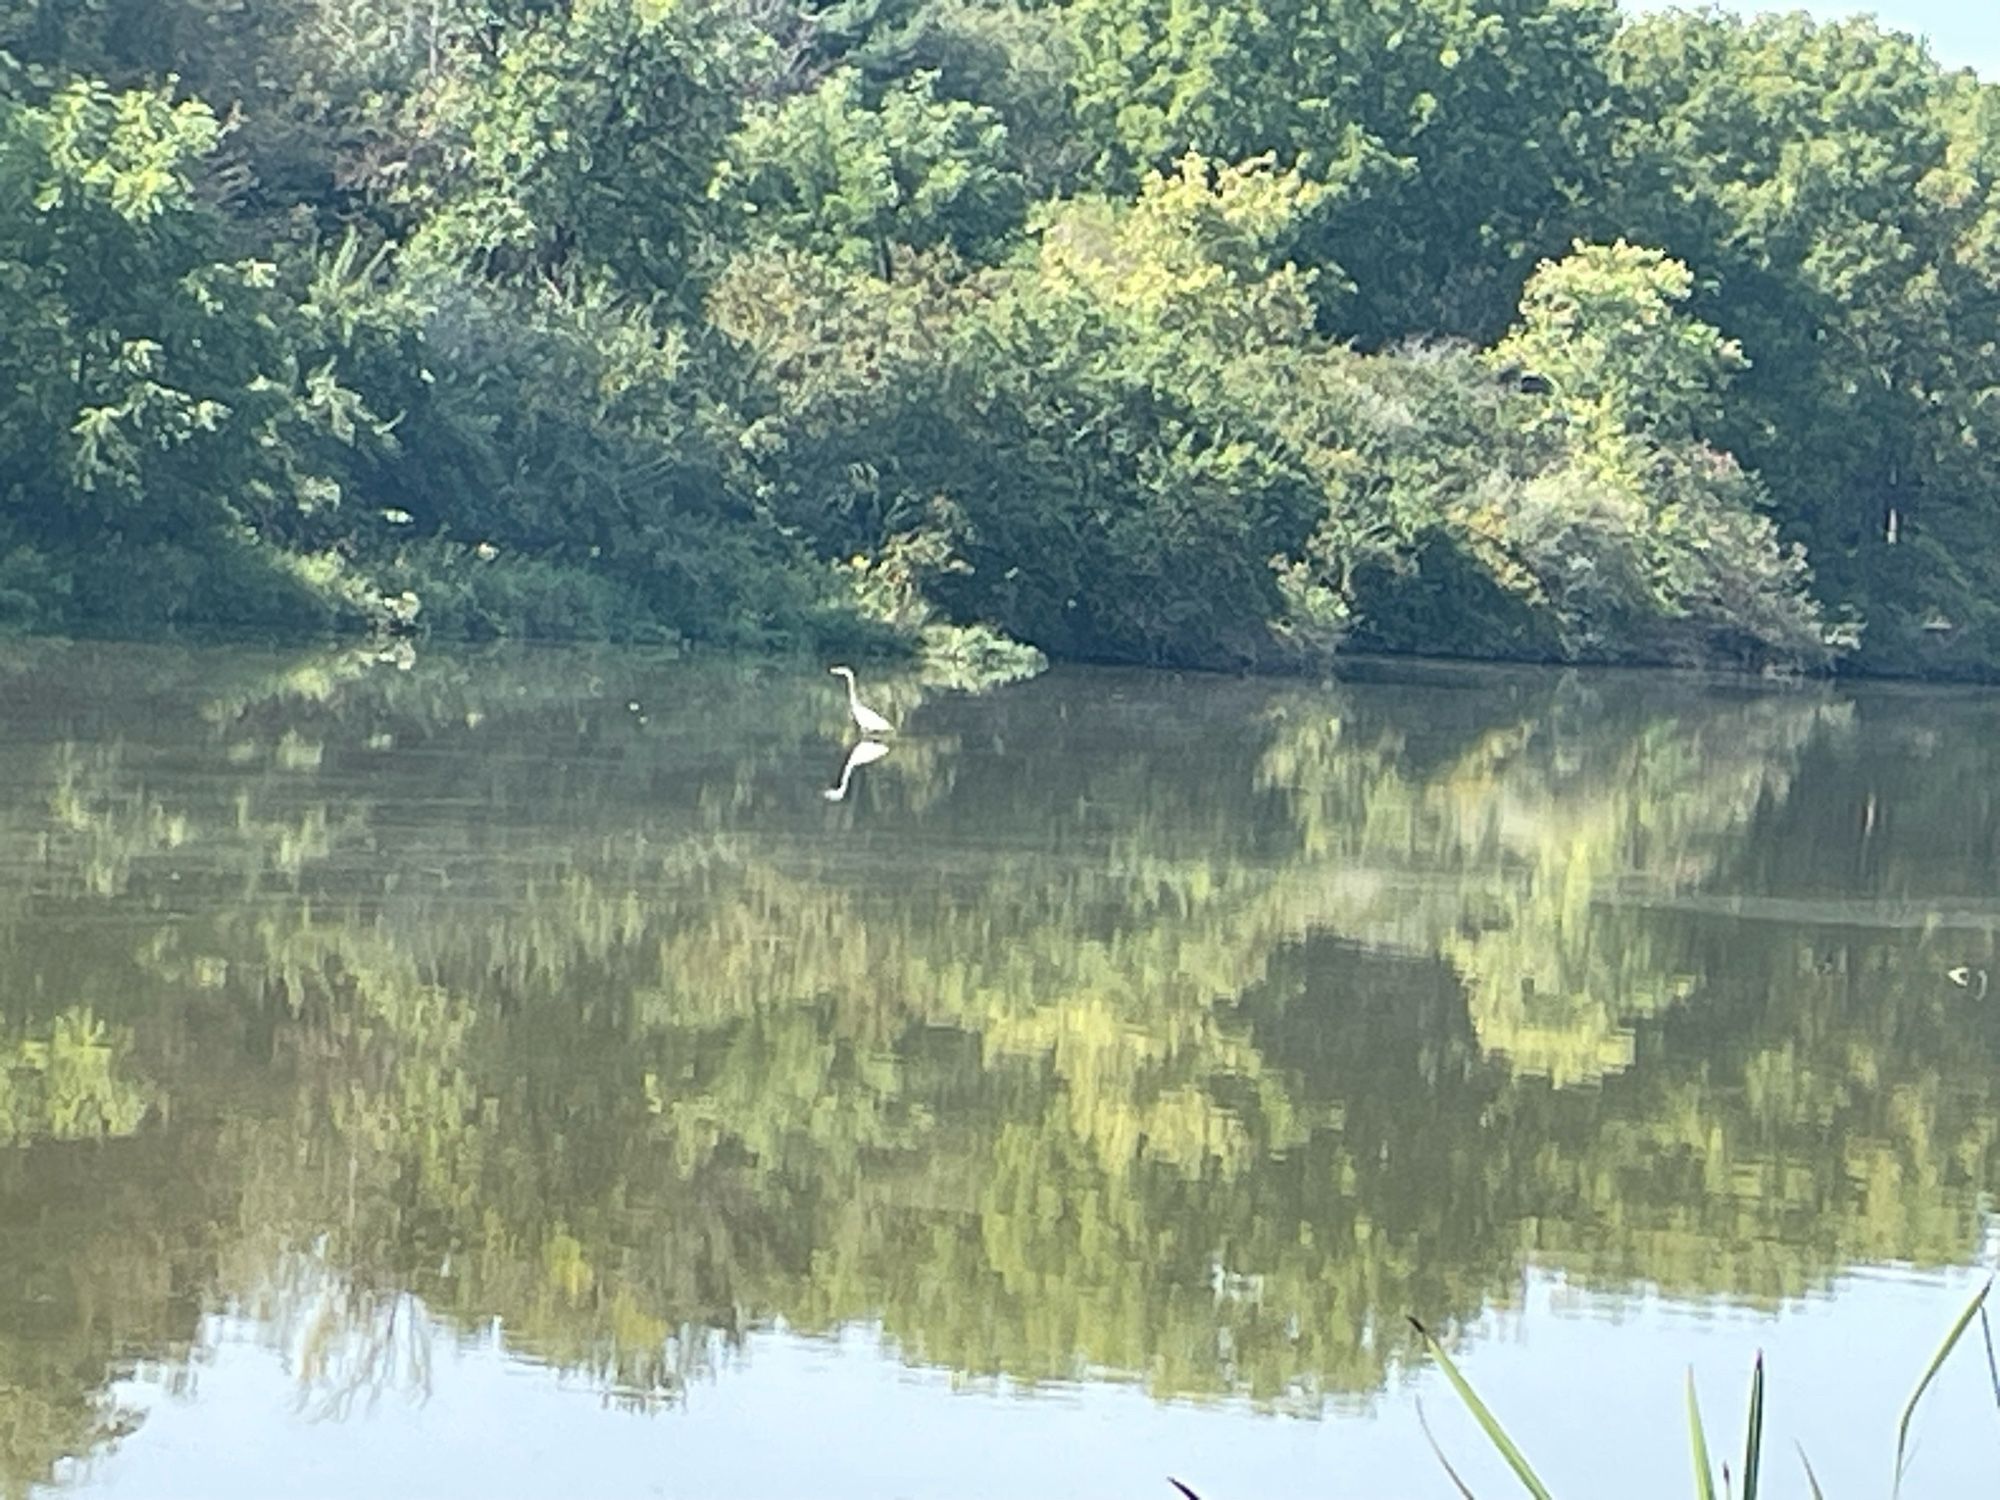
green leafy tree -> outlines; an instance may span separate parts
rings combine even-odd
[[[229,258],[226,233],[197,190],[219,126],[205,106],[152,90],[120,92],[77,81],[40,104],[4,103],[4,140],[0,140],[0,302],[14,334],[0,358],[7,395],[0,397],[0,436],[9,456],[0,473],[0,510],[15,546],[91,561],[105,549],[170,549],[208,579],[199,599],[170,596],[166,607],[222,617],[291,607],[324,615],[347,607],[269,551],[341,501],[343,476],[355,456],[389,441],[387,424],[343,378],[342,361],[361,329],[337,324],[292,273],[267,260]],[[81,607],[86,615],[118,616],[99,555]],[[32,606],[61,616],[62,571],[52,565]],[[246,588],[262,598],[232,599]]]
[[[460,64],[429,79],[411,104],[410,156],[392,194],[409,226],[408,257],[448,275],[467,271],[509,283],[593,271],[610,274],[638,295],[690,295],[713,256],[717,206],[707,192],[714,162],[739,115],[760,40],[739,9],[713,0],[668,5],[651,0],[577,1],[491,21],[463,44]]]
[[[1036,260],[956,284],[934,278],[876,295],[820,274],[774,293],[769,262],[752,262],[716,305],[718,319],[768,371],[756,441],[780,466],[771,483],[773,506],[805,527],[833,512],[840,529],[819,527],[839,555],[873,550],[944,508],[960,565],[937,579],[936,599],[957,620],[985,620],[1052,650],[1136,659],[1245,660],[1266,652],[1278,588],[1269,561],[1303,535],[1313,503],[1309,483],[1262,439],[1264,411],[1284,351],[1301,343],[1310,324],[1309,277],[1275,261],[1272,246],[1313,191],[1296,173],[1277,173],[1269,162],[1219,168],[1192,156],[1173,174],[1153,177],[1132,207],[1087,200],[1050,211]]]
[[[1730,457],[1700,442],[1721,418],[1726,380],[1744,363],[1738,346],[1682,309],[1693,284],[1688,268],[1661,253],[1620,243],[1578,247],[1570,257],[1541,266],[1523,293],[1520,326],[1495,350],[1495,360],[1530,370],[1551,389],[1541,420],[1563,429],[1565,461],[1516,490],[1479,494],[1466,518],[1474,536],[1498,544],[1525,568],[1556,616],[1568,650],[1579,655],[1659,655],[1797,663],[1818,661],[1827,648],[1801,550],[1782,548],[1763,509],[1765,493]]]
[[[1631,468],[1622,455],[1630,442],[1658,445],[1698,441],[1719,425],[1729,378],[1747,366],[1739,345],[1684,310],[1694,284],[1689,268],[1659,251],[1617,242],[1609,246],[1578,244],[1565,260],[1544,263],[1524,289],[1518,327],[1495,349],[1495,361],[1527,370],[1551,387],[1552,409],[1566,425],[1581,428],[1581,442],[1612,468]]]
[[[1025,187],[1008,162],[1006,131],[994,112],[982,106],[936,97],[934,75],[920,74],[888,88],[873,105],[865,101],[860,73],[842,68],[808,92],[752,115],[737,134],[714,190],[750,219],[746,229],[833,259],[891,274],[893,243],[921,251],[947,245],[968,259],[991,255],[1020,225],[1025,206]]]
[[[1077,0],[1068,7],[1079,53],[1076,90],[1078,123],[1098,150],[1107,181],[1122,186],[1192,149],[1229,161],[1270,151],[1332,190],[1318,214],[1300,226],[1296,254],[1326,271],[1331,325],[1373,343],[1410,335],[1492,336],[1504,325],[1520,280],[1534,260],[1567,240],[1574,195],[1587,176],[1607,95],[1604,48],[1616,25],[1616,9],[1600,0],[1503,0],[1471,7],[1448,0],[1275,0],[1246,6],[1199,0]]]
[[[1767,477],[1785,534],[1806,544],[1829,602],[1867,616],[1863,662],[1943,670],[1986,654],[1989,538],[1982,473],[1994,439],[1976,392],[1992,385],[1995,303],[1982,272],[1996,164],[1986,89],[1942,72],[1915,41],[1862,21],[1818,25],[1799,15],[1754,20],[1683,14],[1635,22],[1613,47],[1620,119],[1602,209],[1626,233],[1669,247],[1695,270],[1698,310],[1737,336],[1751,361],[1712,437]]]

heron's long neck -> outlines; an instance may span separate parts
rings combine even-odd
[[[852,674],[843,674],[851,709],[859,708],[859,702],[855,679]]]

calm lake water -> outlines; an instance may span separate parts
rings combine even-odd
[[[1693,1365],[1717,1448],[1736,1448],[1751,1357],[1767,1352],[1771,1476],[1801,1494],[1796,1439],[1835,1494],[1887,1494],[1899,1407],[1999,1248],[1989,1210],[2000,1164],[2000,695],[1545,672],[1359,667],[1331,686],[1073,669],[978,697],[877,674],[864,693],[903,727],[885,758],[841,772],[851,740],[840,685],[813,666],[688,663],[613,651],[298,653],[22,644],[0,662],[0,1493],[111,1496],[1171,1496],[1170,1473],[1214,1500],[1270,1495],[1450,1497],[1417,1408],[1478,1490],[1510,1486],[1406,1327],[1412,1313],[1439,1329],[1561,1496],[1688,1494],[1682,1383]],[[1976,1335],[1926,1398],[1905,1495],[1990,1493],[2000,1466],[2000,1415]]]

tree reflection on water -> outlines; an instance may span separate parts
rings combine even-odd
[[[209,1312],[243,1311],[285,1348],[309,1409],[336,1418],[384,1387],[424,1388],[432,1325],[481,1330],[637,1402],[670,1397],[755,1326],[877,1323],[906,1359],[1031,1382],[1110,1372],[1164,1395],[1236,1394],[1294,1410],[1378,1390],[1410,1356],[1405,1313],[1449,1327],[1517,1297],[1530,1264],[1602,1289],[1771,1302],[1870,1262],[1962,1263],[1977,1249],[2000,1112],[1994,1011],[1947,971],[1994,965],[1995,709],[1970,696],[1762,688],[1669,677],[1429,670],[1331,686],[1075,671],[981,698],[880,683],[905,736],[835,803],[821,794],[848,727],[817,671],[584,652],[305,656],[39,644],[0,660],[10,704],[0,761],[0,1490],[16,1493],[125,1430],[110,1388],[135,1363],[185,1360]]]

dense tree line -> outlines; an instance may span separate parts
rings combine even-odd
[[[1335,645],[1535,658],[1692,661],[1981,675],[2000,667],[2000,406],[2000,93],[1869,23],[1679,14],[1624,20],[1611,0],[41,0],[0,1],[0,616],[30,628],[135,627],[165,621],[994,651],[1003,635],[1071,656],[1210,664],[1315,661]]]

